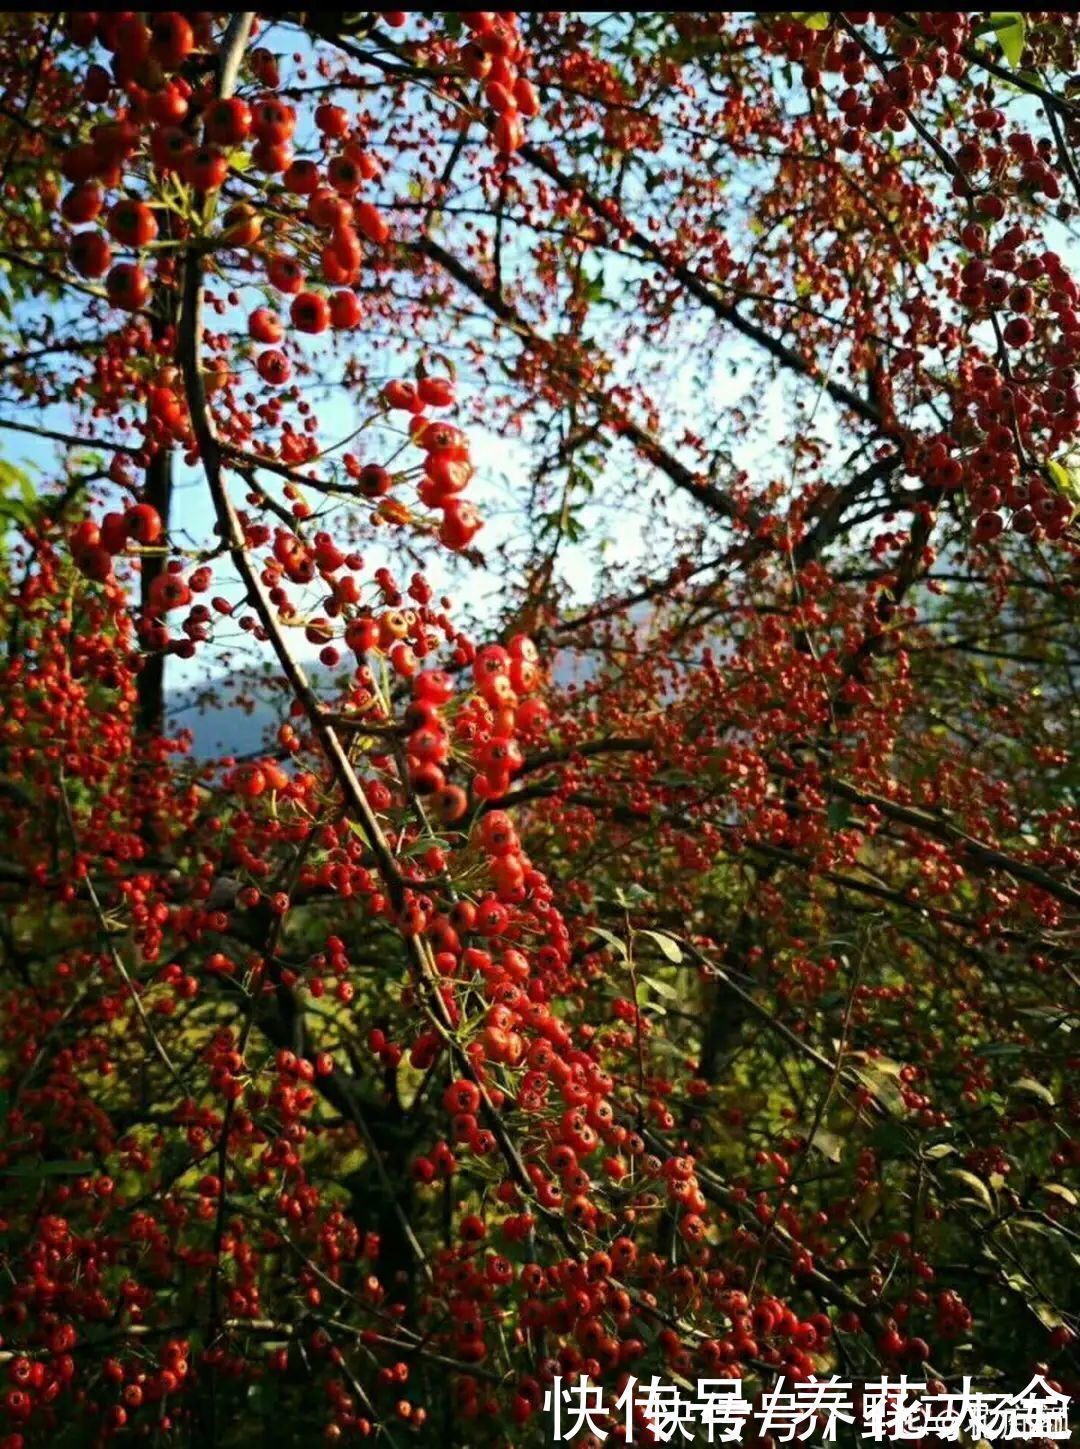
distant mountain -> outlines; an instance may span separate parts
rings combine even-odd
[[[188,701],[172,702],[168,711],[168,728],[173,734],[182,728],[190,731],[193,737],[192,752],[197,759],[212,759],[227,755],[243,756],[258,752],[268,746],[283,716],[283,712],[268,702],[261,702],[250,712],[230,704],[210,705],[203,709],[192,708]]]
[[[192,734],[192,754],[198,760],[212,760],[225,755],[246,756],[273,747],[276,730],[287,716],[291,699],[279,680],[223,673],[168,691],[167,720],[170,733],[185,729]],[[570,682],[584,683],[596,673],[596,661],[587,654],[562,652],[554,657],[552,672],[553,682],[561,687]],[[315,687],[331,691],[333,679],[341,679],[340,671],[328,671],[316,661],[304,660],[305,671]]]
[[[272,747],[274,735],[287,713],[289,701],[280,685],[244,675],[220,674],[198,684],[186,685],[168,692],[166,709],[168,730],[174,734],[183,728],[192,735],[192,753],[197,759],[210,760],[226,755],[245,756]]]

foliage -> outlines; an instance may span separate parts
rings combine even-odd
[[[1068,12],[415,13],[4,12],[0,104],[0,518],[0,802],[0,1444],[352,1442],[542,1445],[550,1380],[588,1372],[615,1401],[625,1378],[896,1376],[1023,1385],[1035,1371],[1076,1394],[1080,1267],[1080,822],[1076,658],[1079,287],[1067,262],[1080,190],[1077,18]],[[278,709],[272,736],[254,755],[201,758],[168,707],[178,677],[242,715],[268,696]]]

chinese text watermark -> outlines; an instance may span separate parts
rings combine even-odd
[[[648,1382],[631,1377],[615,1399],[583,1375],[574,1381],[555,1377],[545,1396],[544,1410],[551,1418],[554,1443],[569,1443],[588,1433],[603,1442],[612,1429],[622,1428],[625,1442],[694,1443],[723,1444],[769,1433],[778,1443],[835,1442],[839,1426],[853,1426],[860,1437],[875,1441],[912,1441],[927,1438],[956,1442],[968,1439],[990,1443],[1037,1439],[1068,1440],[1070,1397],[1052,1388],[1039,1376],[1016,1394],[975,1391],[968,1376],[957,1389],[930,1394],[925,1383],[900,1379],[872,1381],[858,1388],[837,1378],[792,1382],[779,1378],[774,1387],[751,1400],[745,1397],[742,1379],[699,1379],[695,1390],[652,1377]]]

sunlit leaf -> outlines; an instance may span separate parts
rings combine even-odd
[[[647,937],[655,943],[663,956],[670,962],[674,964],[681,964],[684,958],[682,950],[677,941],[665,933],[648,929],[642,929],[634,934]]]

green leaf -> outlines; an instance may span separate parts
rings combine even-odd
[[[1080,505],[1080,482],[1074,473],[1065,463],[1057,459],[1046,459],[1046,467],[1051,479],[1061,493],[1075,505]]]
[[[990,20],[1006,61],[1014,68],[1019,66],[1026,39],[1026,23],[1024,14],[1017,12],[991,13]]]
[[[811,1140],[811,1145],[816,1149],[832,1164],[838,1164],[842,1158],[842,1138],[820,1127],[814,1134]]]
[[[826,30],[830,24],[830,16],[828,12],[793,12],[793,18],[810,30]]]
[[[598,936],[619,952],[623,959],[628,959],[628,953],[626,945],[618,936],[605,928],[594,926],[591,931],[594,935]]]
[[[852,806],[850,802],[841,798],[834,798],[829,802],[827,814],[828,824],[831,830],[842,830],[848,825],[852,814]]]
[[[681,948],[675,939],[664,933],[647,929],[642,929],[634,934],[648,937],[656,944],[665,958],[673,964],[681,964],[684,958]]]
[[[425,834],[418,837],[402,850],[401,854],[409,858],[422,855],[432,848],[438,848],[444,850],[450,849],[451,843],[447,838],[432,834]]]
[[[1026,1217],[1016,1217],[1009,1220],[1008,1227],[1010,1233],[1014,1233],[1019,1230],[1036,1234],[1053,1239],[1059,1237],[1057,1230],[1050,1224]]]
[[[1041,1301],[1032,1304],[1032,1308],[1044,1326],[1052,1330],[1062,1325],[1064,1321],[1060,1313],[1049,1304]]]
[[[641,983],[663,998],[675,1001],[680,999],[681,993],[668,983],[657,980],[651,977],[640,976]]]
[[[396,1072],[396,1088],[399,1101],[403,1109],[409,1110],[414,1102],[427,1073],[411,1064],[407,1053],[400,1059]]]
[[[0,1168],[0,1176],[37,1180],[50,1177],[81,1174],[87,1170],[86,1164],[67,1160],[53,1160],[32,1164],[19,1164]]]
[[[880,1105],[889,1116],[903,1118],[907,1112],[901,1089],[897,1080],[901,1069],[899,1065],[887,1058],[879,1058],[860,1061],[851,1067],[859,1079],[874,1095]]]
[[[36,501],[36,491],[29,475],[23,468],[6,459],[0,459],[0,493],[5,494],[16,489],[21,493],[24,502],[30,504]]]
[[[994,1203],[989,1189],[983,1181],[974,1174],[962,1168],[954,1168],[948,1170],[945,1175],[966,1187],[971,1195],[956,1200],[960,1202],[970,1202],[983,1208],[988,1212],[994,1212]]]
[[[1036,1079],[1029,1077],[1024,1077],[1011,1084],[1011,1090],[1028,1094],[1037,1098],[1050,1106],[1054,1106],[1054,1097],[1050,1090]]]
[[[614,892],[614,898],[617,904],[625,909],[629,909],[648,901],[652,899],[651,893],[635,882],[630,882],[625,887],[616,886]]]
[[[587,301],[593,304],[602,304],[607,302],[604,287],[604,277],[602,269],[595,278],[584,274],[585,288],[585,294]]]
[[[1068,490],[1070,483],[1070,477],[1067,468],[1059,461],[1055,459],[1047,459],[1046,466],[1054,481],[1064,490]]]
[[[1043,1191],[1056,1197],[1074,1207],[1078,1205],[1077,1195],[1069,1188],[1059,1183],[1044,1183]]]

